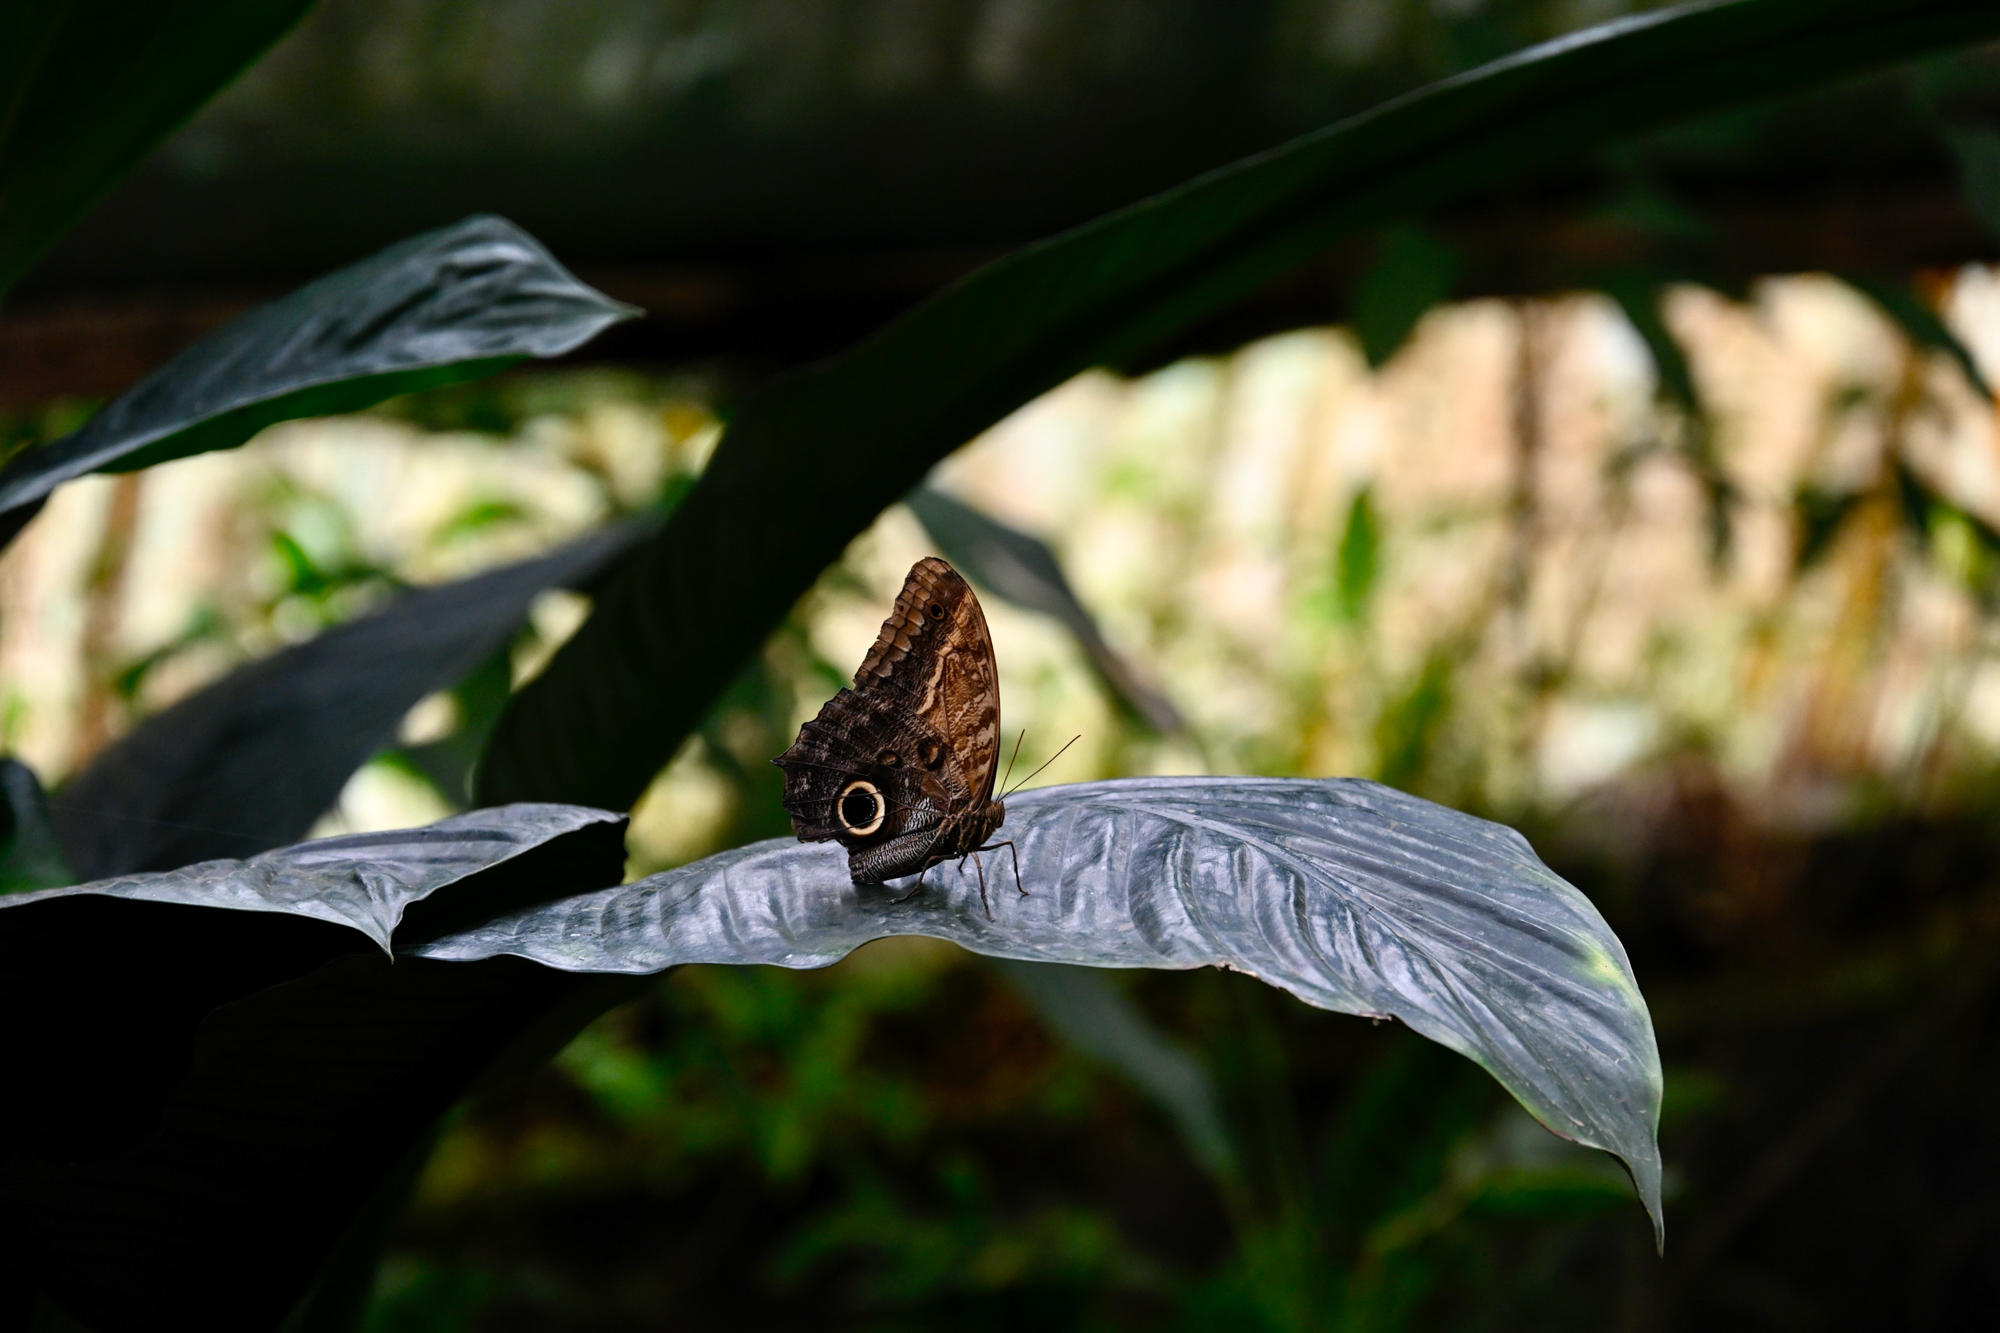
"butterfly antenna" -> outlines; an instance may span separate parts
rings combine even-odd
[[[1074,736],[1042,765],[1022,779],[1021,783],[1003,793],[1001,799],[1003,800],[1038,775],[1052,764],[1072,745],[1082,738],[1079,734]]]
[[[1006,788],[1025,737],[1025,727],[1017,737],[1017,743],[1012,754],[1006,771],[1001,781],[1000,785],[1004,792]]]

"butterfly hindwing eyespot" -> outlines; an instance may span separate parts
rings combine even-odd
[[[845,844],[855,884],[885,882],[967,854],[979,846],[998,821],[983,815],[992,799],[998,756],[998,675],[987,625],[972,589],[946,562],[930,556],[913,565],[894,606],[848,689],[841,690],[801,730],[796,743],[775,761],[785,770],[785,807],[801,840],[837,840]]]
[[[836,816],[848,834],[858,837],[866,837],[879,831],[886,817],[887,805],[880,790],[872,783],[861,779],[849,783],[842,789],[835,803]]]

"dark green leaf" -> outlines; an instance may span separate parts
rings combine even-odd
[[[1678,451],[1705,491],[1711,558],[1719,562],[1727,553],[1731,540],[1731,508],[1736,498],[1735,488],[1715,456],[1712,419],[1701,396],[1685,352],[1667,326],[1661,310],[1665,287],[1653,278],[1634,275],[1607,281],[1603,288],[1617,303],[1647,348],[1657,376],[1656,397],[1677,409],[1682,420]]]
[[[531,237],[500,217],[480,216],[400,243],[239,318],[168,362],[68,436],[27,452],[0,471],[0,532],[9,537],[60,483],[96,471],[130,471],[201,452],[235,447],[275,421],[359,410],[395,395],[487,375],[527,357],[551,357],[578,347],[611,324],[639,313],[576,281]]]
[[[195,1025],[208,1010],[356,951],[380,954],[393,943],[415,943],[483,920],[493,913],[619,881],[623,867],[623,819],[597,810],[530,805],[471,812],[423,829],[327,838],[240,861],[211,861],[179,870],[0,898],[0,1006],[37,1019],[0,1028],[0,1055],[13,1078],[0,1117],[10,1153],[31,1156],[92,1156],[115,1150],[147,1127],[185,1067]]]
[[[1675,405],[1692,420],[1702,420],[1704,411],[1685,352],[1667,326],[1660,310],[1662,292],[1661,285],[1649,278],[1635,277],[1606,281],[1604,289],[1617,303],[1645,345],[1655,370],[1659,397]]]
[[[1975,215],[1992,235],[2000,238],[2000,130],[1984,127],[1963,127],[1951,131],[1948,137],[1959,160],[1962,182],[1966,197]]]
[[[1330,1128],[1323,1150],[1326,1174],[1322,1194],[1328,1205],[1327,1224],[1352,1242],[1434,1193],[1449,1168],[1450,1155],[1491,1111],[1487,1089],[1437,1047],[1399,1041],[1390,1044],[1357,1081]]]
[[[1956,336],[1934,308],[1906,283],[1891,282],[1860,275],[1847,275],[1846,281],[1867,296],[1900,327],[1904,334],[1918,347],[1944,352],[1953,359],[1976,391],[1983,397],[1993,398],[1993,391],[1969,348]]]
[[[1393,1018],[1480,1063],[1550,1130],[1623,1159],[1660,1228],[1660,1162],[1655,1139],[1663,1081],[1651,1021],[1621,945],[1589,901],[1543,865],[1518,832],[1359,779],[1152,778],[1039,789],[1011,799],[1004,834],[1018,846],[1025,897],[1015,894],[1009,855],[929,871],[929,885],[901,904],[915,885],[854,886],[840,846],[776,838],[637,882],[511,915],[417,949],[423,956],[472,962],[510,954],[576,972],[647,973],[690,961],[824,967],[868,940],[899,933],[935,936],[991,956],[1102,967],[1225,967],[1253,975],[1323,1009]]]
[[[108,0],[12,0],[0,8],[0,299],[42,252],[171,131],[287,31],[311,6],[311,0],[160,0],[142,5]]]
[[[0,819],[5,821],[0,830],[0,896],[71,884],[78,879],[66,862],[52,826],[44,792],[33,770],[12,758],[0,759]]]
[[[997,967],[1057,1034],[1079,1050],[1110,1065],[1169,1114],[1194,1160],[1216,1177],[1231,1178],[1239,1172],[1238,1156],[1226,1126],[1211,1074],[1199,1058],[1164,1034],[1099,969],[1000,958]]]
[[[0,1163],[0,1202],[20,1223],[16,1265],[47,1297],[100,1333],[150,1333],[175,1326],[224,1333],[269,1333],[299,1305],[343,1235],[452,1105],[468,1094],[544,1062],[593,1017],[637,989],[625,978],[577,978],[506,958],[472,966],[376,955],[350,956],[218,1008],[200,1023],[191,1064],[147,1134],[115,1154],[81,1161],[18,1158]]]
[[[459,721],[453,731],[440,739],[399,748],[394,753],[428,778],[447,799],[459,805],[471,804],[471,779],[479,758],[512,693],[513,671],[512,654],[505,648],[496,651],[450,688]]]
[[[424,1169],[443,1132],[448,1116],[408,1147],[359,1208],[335,1244],[302,1302],[295,1308],[277,1333],[357,1333],[362,1327],[374,1294],[384,1252],[407,1214]]]
[[[1377,775],[1384,783],[1399,787],[1415,785],[1428,767],[1440,727],[1453,701],[1453,673],[1458,661],[1456,650],[1449,644],[1432,648],[1414,679],[1396,696],[1388,700],[1373,729],[1376,752],[1380,756]]]
[[[586,586],[649,528],[635,523],[607,529],[561,550],[460,581],[411,591],[377,611],[253,662],[138,725],[59,790],[52,804],[55,826],[72,863],[87,878],[168,869],[215,857],[243,856],[297,840],[333,804],[342,786],[360,765],[390,743],[400,718],[425,695],[454,684],[509,640],[536,595],[549,588]]]
[[[1051,616],[1069,629],[1113,694],[1147,725],[1163,733],[1180,732],[1186,725],[1171,701],[1145,681],[1136,670],[1105,641],[1094,620],[1074,594],[1052,550],[1039,539],[1001,523],[974,508],[929,487],[919,487],[904,501],[920,520],[944,557],[975,583],[1020,606]]]
[[[1375,258],[1363,274],[1355,293],[1351,321],[1370,365],[1379,367],[1401,348],[1425,312],[1450,295],[1462,261],[1454,248],[1430,232],[1414,226],[1391,228],[1382,238]]]
[[[2000,33],[2000,7],[1982,0],[1730,0],[1630,18],[1560,40],[1441,83],[1037,245],[983,269],[831,364],[746,402],[705,474],[662,533],[599,597],[595,615],[503,717],[478,779],[487,802],[540,795],[616,807],[629,805],[820,571],[889,504],[909,492],[938,459],[1013,409],[1085,368],[1136,353],[1356,230],[1377,227],[1643,131]]]

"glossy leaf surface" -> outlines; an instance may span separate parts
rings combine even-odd
[[[39,1021],[7,1025],[0,1049],[14,1080],[1,1116],[8,1148],[0,1167],[0,1195],[24,1242],[12,1268],[98,1330],[159,1328],[272,1329],[305,1291],[327,1250],[397,1160],[499,1059],[531,1068],[618,995],[618,988],[521,964],[461,966],[391,959],[386,949],[459,930],[503,911],[617,882],[623,872],[623,818],[576,807],[520,806],[470,812],[424,828],[322,839],[259,856],[0,899],[0,1002]]]
[[[135,470],[189,455],[237,446],[268,425],[287,419],[359,410],[398,394],[484,376],[524,358],[555,356],[579,346],[611,324],[639,313],[576,281],[539,243],[503,218],[477,215],[453,226],[411,238],[247,314],[179,354],[69,435],[16,457],[0,474],[0,532],[10,537],[58,484],[92,472]]]
[[[523,912],[417,948],[427,957],[467,961],[510,955],[577,972],[648,973],[689,962],[825,967],[872,938],[912,934],[948,939],[978,953],[1039,962],[1149,968],[1221,966],[1253,975],[1323,1009],[1393,1018],[1478,1062],[1555,1133],[1621,1157],[1660,1226],[1660,1162],[1655,1139],[1663,1080],[1650,1018],[1621,945],[1589,901],[1546,868],[1516,831],[1358,779],[1154,778],[1039,789],[1011,799],[1002,835],[1018,844],[1025,897],[1016,893],[1007,852],[989,853],[983,867],[994,917],[982,910],[978,864],[934,868],[924,889],[900,905],[912,883],[855,887],[838,845],[767,840],[640,881]]]
[[[288,915],[353,929],[386,953],[407,911],[434,893],[577,830],[595,826],[622,826],[622,817],[581,807],[528,804],[471,811],[419,828],[341,835],[307,841],[242,860],[209,860],[170,871],[131,875],[11,896],[0,930],[9,929],[57,905],[96,903],[106,930],[116,929],[109,902],[129,902]],[[482,909],[499,910],[495,889],[481,888]]]
[[[13,1013],[35,1012],[36,1023],[5,1025],[0,1051],[16,1082],[0,1116],[11,1154],[88,1156],[120,1142],[148,1122],[185,1066],[193,1026],[213,1007],[302,974],[346,953],[384,953],[392,944],[433,938],[507,910],[618,882],[623,868],[622,818],[577,807],[521,806],[470,812],[421,829],[331,837],[240,860],[216,860],[178,870],[0,897],[0,997]]]
[[[1726,0],[1627,18],[1535,48],[1437,84],[1011,255],[966,279],[828,366],[780,385],[744,404],[705,474],[664,531],[599,598],[595,615],[503,717],[480,777],[481,800],[553,799],[628,807],[815,577],[887,506],[910,491],[936,461],[1020,405],[1088,367],[1132,356],[1355,231],[1383,225],[1632,135],[2000,33],[2000,8],[1984,0]]]

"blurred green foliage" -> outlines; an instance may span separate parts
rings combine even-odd
[[[1129,984],[1148,1014],[1215,1072],[1245,1170],[1211,1178],[1187,1157],[1168,1120],[1102,1069],[1056,1043],[996,972],[946,948],[880,944],[826,973],[687,967],[598,1023],[526,1086],[485,1098],[446,1130],[367,1320],[370,1328],[688,1327],[1353,1329],[1602,1328],[1650,1308],[1663,1279],[1616,1169],[1550,1139],[1467,1062],[1402,1032],[1326,1017],[1224,973],[1141,977]],[[1691,1290],[1764,1326],[1821,1322],[1827,1297],[1714,1262],[1846,1127],[1878,1128],[1885,1104],[1972,1162],[1991,1156],[1990,1134],[1951,1118],[1980,1099],[1994,924],[1991,847],[1981,827],[1942,829],[1881,806],[1857,829],[1795,838],[1750,821],[1710,784],[1697,745],[1660,763],[1655,801],[1619,858],[1571,849],[1571,860],[1645,956],[1678,1051],[1674,1115],[1694,1131],[1691,1258],[1676,1272]],[[706,714],[700,750],[732,790],[728,842],[785,831],[766,757],[787,739],[801,685],[839,678],[794,621]],[[1466,67],[1602,8],[1498,3],[1347,7],[1318,52],[1433,72]],[[289,633],[341,621],[396,577],[360,554],[339,509],[305,489],[274,499],[266,617]],[[1993,534],[1900,469],[1860,493],[1801,493],[1802,567],[1839,540],[1855,514],[1894,512],[1964,584],[1990,586]],[[1472,788],[1443,769],[1440,740],[1466,702],[1462,648],[1446,639],[1386,692],[1373,726],[1377,774],[1395,784],[1448,795]],[[1388,231],[1353,312],[1368,362],[1380,365],[1453,284],[1459,259],[1427,232]],[[509,662],[498,657],[454,694],[458,730],[402,757],[460,801],[466,765],[506,693]],[[1990,1231],[1991,1189],[1916,1212],[1910,1269],[1941,1292]],[[1682,446],[1707,483],[1720,560],[1729,508],[1688,371],[1649,301],[1626,301],[1687,426]],[[430,428],[509,434],[541,411],[582,410],[531,401],[539,382],[520,380],[395,407]],[[1379,523],[1366,488],[1353,498],[1338,545],[1329,610],[1345,626],[1366,625],[1381,569]],[[204,606],[176,641],[121,668],[114,688],[129,702],[165,656],[216,636],[217,616]],[[1863,1145],[1857,1179],[1948,1195],[1953,1181],[1931,1166],[1876,1162]],[[446,545],[516,523],[518,505],[476,499],[435,534]],[[1626,210],[1671,233],[1681,220],[1641,174]],[[1990,135],[1959,137],[1976,205],[1989,193]],[[61,429],[46,416],[4,426],[10,451]],[[637,503],[671,507],[699,463]],[[1738,1138],[1702,1145],[1699,1130],[1727,1121]],[[1581,819],[1542,830],[1559,849]],[[1913,1309],[1951,1308],[1918,1286]],[[1261,751],[1282,770],[1290,737]]]
[[[1380,539],[1370,488],[1364,486],[1357,491],[1351,504],[1338,546],[1335,585],[1338,612],[1341,618],[1351,623],[1359,623],[1365,615],[1379,573]]]
[[[1170,1117],[1110,1069],[1062,1043],[994,966],[934,940],[882,940],[829,969],[682,967],[594,1025],[526,1085],[484,1098],[447,1129],[379,1281],[368,1330],[686,1327],[1173,1329],[1306,1330],[1494,1327],[1518,1317],[1587,1329],[1611,1298],[1604,1276],[1652,1244],[1629,1184],[1611,1160],[1556,1140],[1517,1108],[1481,1069],[1401,1028],[1330,1017],[1229,973],[1129,974],[1113,980],[1216,1077],[1243,1172],[1210,1175],[1189,1152]],[[778,771],[763,760],[786,744],[799,699],[846,683],[794,617],[720,699],[699,731],[701,753],[735,791],[721,845],[788,833]],[[1447,703],[1453,657],[1439,653],[1378,727],[1386,773],[1420,786]],[[1336,579],[1342,604],[1363,615],[1374,574],[1374,518],[1365,491],[1350,512]]]
[[[93,414],[100,404],[87,399],[65,398],[45,403],[28,405],[0,405],[0,465],[4,465],[23,449],[51,441],[76,429]]]
[[[1329,1330],[1856,1326],[1830,1312],[1952,1311],[1977,1287],[1978,1224],[1990,1177],[1923,1156],[1921,1144],[1950,1143],[1983,1162],[1993,1136],[1965,1118],[1994,1085],[1984,1022],[1999,858],[1983,825],[1992,801],[1971,771],[1921,808],[1887,788],[1832,825],[1786,833],[1735,803],[1699,734],[1677,738],[1619,789],[1524,816],[1535,846],[1602,906],[1634,952],[1670,1059],[1665,1127],[1676,1244],[1660,1262],[1615,1165],[1562,1143],[1525,1118],[1477,1067],[1396,1027],[1328,1016],[1227,973],[1114,976],[1162,1033],[1194,1054],[1217,1081],[1241,1173],[1209,1175],[1188,1152],[1170,1117],[1110,1069],[1063,1045],[998,968],[923,940],[880,942],[826,972],[685,967],[595,1025],[547,1072],[474,1105],[448,1130],[378,1285],[370,1329],[967,1328]],[[785,833],[770,756],[785,744],[799,707],[845,683],[799,611],[706,717],[692,751],[730,787],[723,843]],[[1368,719],[1377,777],[1477,804],[1483,754],[1459,732],[1495,704],[1462,633],[1451,629],[1385,690]],[[1980,522],[1894,465],[1856,489],[1801,495],[1799,567],[1811,567],[1871,511],[1967,588],[1990,588],[1993,543]],[[1384,545],[1393,516],[1362,486],[1339,514],[1309,609],[1357,638],[1383,614]],[[466,390],[450,410],[421,401],[397,409],[519,428],[523,420]],[[1874,1276],[1842,1246],[1881,1246],[1910,1268],[1907,1282]],[[1924,1197],[1905,1232],[1886,1228],[1873,1199]],[[1302,762],[1274,737],[1268,772]],[[845,566],[825,586],[865,593]]]
[[[1479,1327],[1492,1300],[1549,1312],[1586,1257],[1650,1244],[1618,1169],[1548,1137],[1472,1065],[1399,1029],[1328,1019],[1232,975],[1208,973],[1127,979],[1152,1015],[1213,1062],[1252,1165],[1240,1182],[1208,1179],[1182,1150],[1168,1121],[1107,1073],[1053,1041],[993,969],[942,944],[906,938],[878,943],[824,973],[690,966],[599,1022],[528,1086],[479,1104],[448,1132],[425,1177],[412,1220],[381,1285],[369,1328],[613,1327],[1070,1328],[1159,1327],[1269,1329]],[[1536,1253],[1538,1265],[1513,1273],[1509,1254]]]

